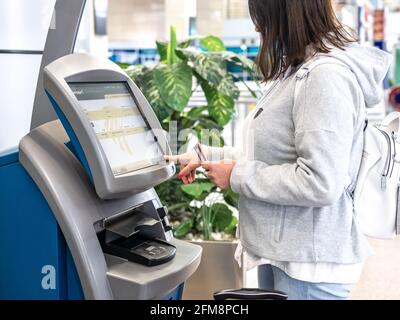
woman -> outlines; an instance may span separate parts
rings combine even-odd
[[[183,169],[179,175],[186,184],[195,180],[195,170],[201,166],[205,168],[209,178],[222,189],[230,187],[240,194],[240,242],[238,254],[244,249],[250,258],[250,265],[244,267],[259,266],[259,283],[262,288],[279,290],[287,293],[290,299],[347,299],[352,289],[359,279],[365,261],[371,252],[366,239],[358,228],[354,214],[352,194],[361,162],[365,121],[365,108],[377,104],[382,99],[381,84],[389,68],[389,55],[377,49],[359,46],[337,19],[330,0],[249,0],[250,14],[261,37],[261,45],[257,63],[266,83],[274,81],[275,85],[261,99],[256,109],[246,120],[245,131],[245,144],[242,152],[229,148],[218,149],[203,146],[203,150],[211,161],[202,163],[194,152],[167,159],[181,162]],[[318,59],[325,60],[308,71],[307,66]]]

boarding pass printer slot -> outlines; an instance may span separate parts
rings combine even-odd
[[[103,251],[107,254],[116,256],[137,263],[151,267],[163,264],[170,261],[174,258],[176,251],[176,247],[167,242],[166,235],[169,230],[169,226],[165,209],[156,209],[150,202],[142,205],[106,218],[102,222],[103,229],[98,235]]]

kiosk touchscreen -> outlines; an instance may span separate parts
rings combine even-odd
[[[175,164],[165,162],[163,155],[171,153],[167,139],[154,112],[143,94],[128,76],[116,65],[108,61],[102,61],[86,55],[77,54],[65,57],[49,65],[44,72],[44,84],[47,92],[58,115],[71,139],[71,144],[83,164],[96,189],[97,194],[104,199],[112,199],[150,189],[175,175]]]
[[[71,89],[78,100],[99,141],[102,148],[106,156],[114,176],[118,176],[154,166],[159,165],[163,160],[163,152],[149,125],[138,107],[138,104],[132,94],[127,84],[123,82],[110,82],[108,83],[68,83]]]

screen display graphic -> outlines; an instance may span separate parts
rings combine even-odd
[[[117,83],[69,83],[70,87],[77,98],[87,118],[96,134],[107,157],[114,175],[117,176],[156,165],[163,160],[162,150],[156,141],[154,134],[147,124],[136,103],[126,82],[119,82]]]

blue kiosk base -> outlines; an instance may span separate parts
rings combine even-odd
[[[0,300],[82,300],[84,296],[77,271],[65,240],[54,216],[45,199],[33,180],[18,161],[18,152],[0,157],[0,250],[1,254],[0,265]],[[182,298],[183,284],[164,297],[168,300],[178,300]]]
[[[61,231],[46,201],[32,179],[18,161],[18,152],[0,157],[0,250],[2,257],[0,261],[0,299],[32,299],[37,300],[59,299],[63,300],[68,299],[75,300],[84,298],[78,275],[73,260]]]

